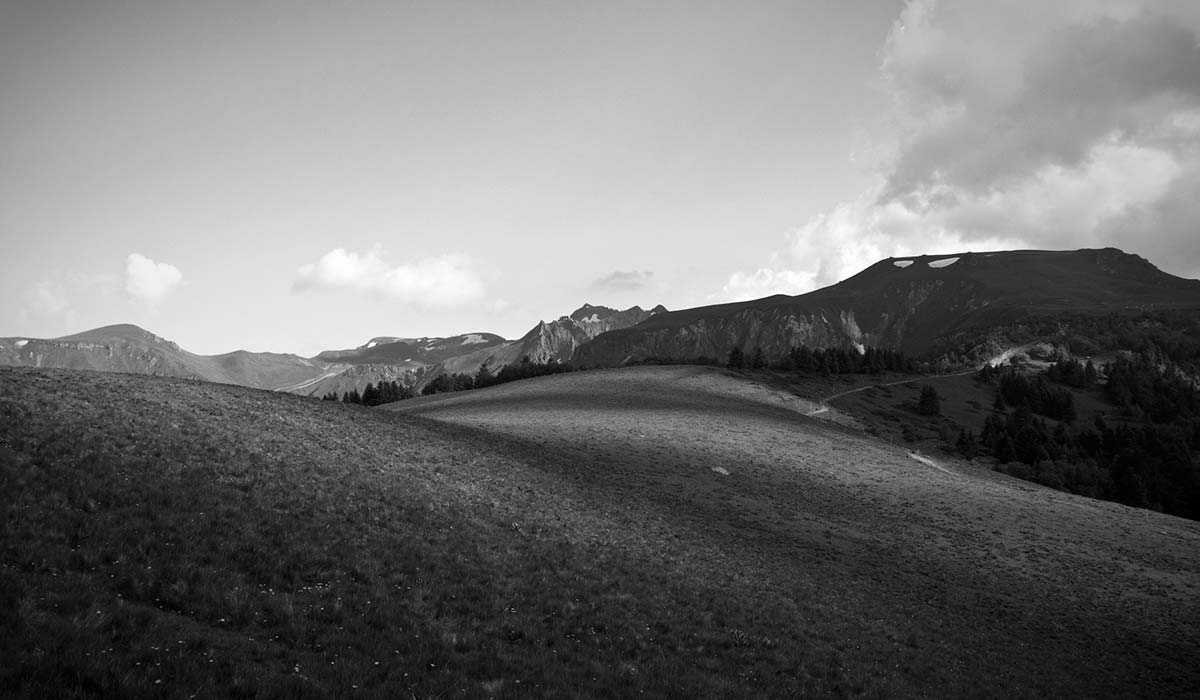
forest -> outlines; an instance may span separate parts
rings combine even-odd
[[[1200,520],[1200,405],[1192,378],[1161,353],[1144,352],[1122,356],[1101,368],[1064,358],[1035,376],[1014,368],[994,369],[985,367],[977,376],[978,381],[995,387],[995,403],[978,436],[966,429],[960,432],[954,448],[968,460],[982,453],[996,458],[999,470],[1058,489]],[[1069,387],[1100,393],[1113,409],[1079,421]]]

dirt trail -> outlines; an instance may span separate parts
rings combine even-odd
[[[955,373],[908,378],[890,382],[869,384],[826,396],[821,399],[819,407],[810,411],[805,415],[816,416],[827,412],[831,409],[827,404],[831,401],[855,393],[874,388],[896,386],[921,381],[934,381],[939,379],[963,376],[975,373],[978,370],[972,369]]]
[[[296,392],[312,386],[326,379],[340,375],[349,369],[349,366],[345,366],[338,369],[326,372],[320,376],[294,384],[281,387],[273,390],[283,392]]]

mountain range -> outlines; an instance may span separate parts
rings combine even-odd
[[[620,310],[587,304],[555,320],[540,322],[519,339],[509,340],[493,333],[475,332],[445,338],[380,336],[356,348],[324,351],[309,359],[290,354],[235,352],[211,356],[192,354],[170,341],[132,325],[115,325],[54,339],[0,338],[0,365],[58,367],[173,376],[314,395],[338,394],[385,380],[418,389],[441,373],[474,373],[484,365],[494,371],[527,357],[534,362],[570,362],[582,366],[614,366],[643,361],[723,360],[733,348],[761,349],[767,358],[779,358],[794,347],[892,348],[922,360],[974,365],[1025,343],[1050,342],[1082,355],[1121,348],[1110,329],[1122,319],[1166,327],[1177,322],[1194,323],[1200,306],[1200,282],[1164,273],[1143,258],[1111,248],[1068,251],[1010,251],[883,259],[840,283],[799,296],[777,295],[750,301],[670,311],[661,306]]]
[[[375,337],[357,348],[324,351],[309,359],[291,354],[238,351],[212,356],[193,354],[173,342],[134,325],[119,324],[52,339],[17,337],[0,338],[0,365],[70,368],[178,377],[319,396],[362,389],[369,383],[392,381],[417,389],[430,379],[445,372],[475,372],[484,364],[494,370],[527,357],[533,362],[570,361],[576,349],[599,334],[633,325],[667,311],[661,305],[647,312],[636,306],[622,311],[602,306],[584,305],[570,314],[549,322],[540,322],[521,338],[511,341],[492,333],[469,333],[445,338],[431,337],[409,338],[390,336]]]

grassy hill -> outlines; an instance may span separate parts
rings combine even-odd
[[[802,416],[796,398],[707,368],[647,367],[563,375],[403,402],[386,411],[186,380],[54,370],[0,369],[0,623],[0,695],[7,697],[845,697],[1182,697],[1199,694],[1200,524],[1067,495],[961,464],[913,460],[900,448]]]

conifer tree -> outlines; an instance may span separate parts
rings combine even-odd
[[[727,367],[731,369],[742,369],[745,365],[745,360],[744,353],[740,347],[735,347],[729,352],[727,363]]]
[[[918,412],[924,415],[935,416],[940,414],[941,410],[941,398],[934,387],[930,385],[924,385],[922,386],[917,408]]]
[[[766,367],[766,362],[764,353],[761,347],[757,347],[752,357],[751,366],[754,369],[762,369]]]

